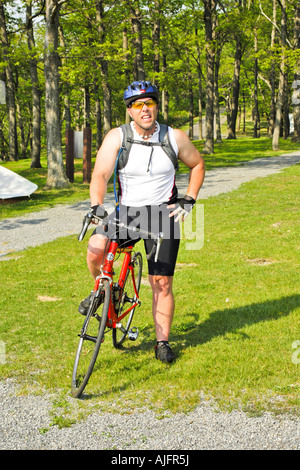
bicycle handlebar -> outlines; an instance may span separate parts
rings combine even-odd
[[[114,221],[110,220],[109,222],[110,224],[115,223],[115,225],[138,233],[148,238],[154,239],[154,243],[150,253],[146,256],[147,260],[151,259],[155,253],[154,261],[157,262],[160,249],[164,235],[161,231],[158,234],[154,234],[148,231],[146,231],[134,226],[130,227],[125,224],[120,222],[115,217]],[[98,223],[103,220],[99,217],[95,215],[90,211],[84,216],[83,223],[81,231],[78,237],[78,241],[82,241],[92,220],[98,220]]]

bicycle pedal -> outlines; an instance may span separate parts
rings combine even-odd
[[[139,334],[139,332],[137,328],[136,327],[132,327],[128,332],[128,336],[129,340],[134,341],[136,340]]]

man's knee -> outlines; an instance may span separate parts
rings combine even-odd
[[[170,293],[172,290],[173,277],[172,276],[154,275],[149,275],[149,280],[151,285],[153,289],[160,292],[164,292],[166,294]]]
[[[87,253],[87,258],[91,261],[99,261],[103,256],[105,250],[106,238],[96,234],[96,235],[91,236],[91,237],[88,244]]]

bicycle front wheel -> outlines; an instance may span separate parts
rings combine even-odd
[[[131,263],[133,270],[131,271],[128,267],[126,275],[123,292],[121,296],[119,311],[119,317],[137,300],[137,294],[139,293],[141,281],[142,273],[142,256],[140,252],[134,253]],[[120,328],[114,328],[112,332],[113,344],[115,348],[120,348],[126,337],[130,328],[135,311],[134,307],[129,313],[123,320],[124,325]],[[135,282],[135,288],[133,287]]]
[[[77,398],[81,395],[86,386],[91,375],[104,337],[110,301],[110,287],[108,281],[104,280],[103,285],[100,286],[98,295],[93,296],[81,331],[73,368],[72,379],[71,392],[74,397]]]

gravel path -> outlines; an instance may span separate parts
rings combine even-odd
[[[0,383],[0,450],[98,450],[102,449],[133,450],[168,450],[172,451],[185,450],[286,450],[299,450],[300,420],[283,417],[275,417],[268,413],[256,418],[250,418],[240,411],[234,411],[230,413],[217,413],[209,403],[202,402],[194,411],[187,414],[180,413],[158,420],[152,411],[131,413],[133,414],[91,413],[84,422],[80,422],[69,427],[60,429],[56,426],[50,426],[49,412],[52,407],[50,399],[39,396],[31,397],[15,396],[13,384],[9,381]]]
[[[143,450],[169,450],[175,453],[179,450],[263,450],[300,450],[300,419],[295,417],[275,417],[268,413],[256,418],[251,418],[241,411],[235,411],[228,413],[217,413],[209,402],[203,401],[194,411],[187,414],[178,414],[158,420],[150,410],[128,414],[121,414],[94,412],[84,421],[62,429],[51,425],[52,396],[19,396],[12,380],[8,379],[0,381],[0,450],[97,450],[102,449],[139,450],[141,455]],[[61,206],[15,219],[9,219],[0,222],[0,256],[3,261],[9,259],[14,252],[38,245],[62,236],[78,233],[81,227],[81,221],[89,206],[88,201],[68,206]],[[243,183],[258,177],[263,177],[275,173],[288,166],[300,163],[300,151],[283,156],[257,160],[234,168],[225,168],[208,172],[200,196],[203,199],[236,189]],[[180,192],[185,190],[186,181],[182,176],[179,180]],[[108,196],[106,206],[112,208],[112,198]],[[61,219],[65,219],[64,228],[61,227]]]

